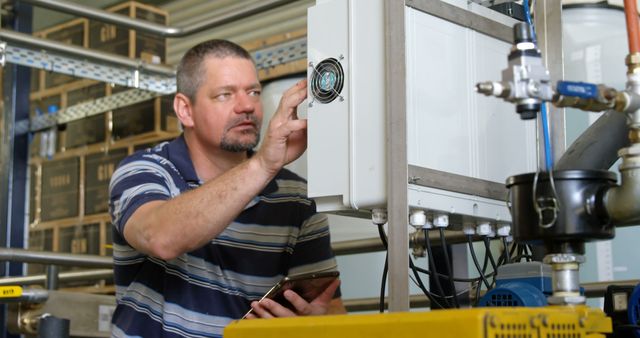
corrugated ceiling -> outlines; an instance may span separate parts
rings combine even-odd
[[[306,27],[306,9],[314,4],[316,0],[300,0],[289,4],[231,23],[189,36],[182,38],[176,38],[168,39],[167,62],[171,64],[176,64],[186,50],[197,43],[214,38],[228,39],[237,43],[241,43],[261,39],[278,34],[299,30]],[[219,15],[227,11],[243,7],[261,0],[219,0],[215,1],[205,0],[179,0],[163,5],[163,9],[169,12],[170,26],[181,27]]]

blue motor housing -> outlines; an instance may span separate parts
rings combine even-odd
[[[547,298],[552,292],[551,267],[540,262],[524,262],[518,263],[506,264],[498,267],[498,272],[496,278],[496,287],[490,290],[480,299],[479,306],[486,307],[510,307],[514,306],[527,307],[538,307],[547,305]]]
[[[539,307],[548,305],[546,296],[543,292],[530,284],[517,282],[511,282],[509,283],[505,283],[488,291],[481,299],[478,306],[485,307],[512,307],[516,306],[525,307]]]

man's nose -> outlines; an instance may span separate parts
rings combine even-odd
[[[247,93],[241,92],[237,97],[236,103],[234,109],[235,107],[235,113],[240,114],[252,113],[255,109],[255,103],[252,97],[250,97]]]

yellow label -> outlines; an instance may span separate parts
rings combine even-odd
[[[22,294],[22,287],[18,286],[4,286],[0,287],[0,298],[9,298],[20,297]]]

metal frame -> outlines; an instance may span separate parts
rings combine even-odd
[[[5,53],[6,62],[75,76],[97,80],[120,85],[153,91],[166,94],[175,92],[176,85],[175,80],[175,71],[169,67],[145,63],[139,60],[133,60],[127,57],[104,53],[85,48],[74,46],[36,37],[26,34],[3,29],[0,29],[0,39],[8,43]]]
[[[385,40],[386,74],[387,84],[386,88],[387,142],[387,160],[388,222],[389,310],[393,312],[408,311],[409,307],[409,275],[408,270],[409,264],[408,249],[408,191],[406,89],[405,32],[405,1],[385,1]]]
[[[421,11],[452,22],[496,38],[512,44],[513,39],[512,28],[483,16],[465,10],[453,5],[441,1],[425,0],[407,0],[405,5]],[[479,6],[481,5],[468,4],[472,6]]]
[[[538,45],[541,51],[544,62],[550,73],[552,82],[556,82],[564,79],[563,44],[562,35],[562,2],[554,0],[537,0],[535,3],[535,13],[542,13],[534,17]],[[547,105],[548,117],[550,128],[553,157],[554,163],[559,159],[566,150],[565,115],[565,109],[556,107],[552,105]],[[544,168],[544,146],[543,142],[539,142],[539,159],[540,167]],[[542,131],[541,118],[538,118],[538,128],[539,140],[542,140]]]
[[[409,209],[408,194],[408,182],[412,183],[457,192],[461,192],[494,199],[503,200],[506,195],[503,185],[494,182],[408,165],[407,148],[406,83],[405,34],[405,20],[404,11],[407,6],[481,32],[504,41],[511,41],[511,27],[505,25],[443,2],[428,0],[385,1],[386,48],[387,104],[387,176],[389,227],[389,311],[405,311],[409,310],[408,245],[407,217]]]

